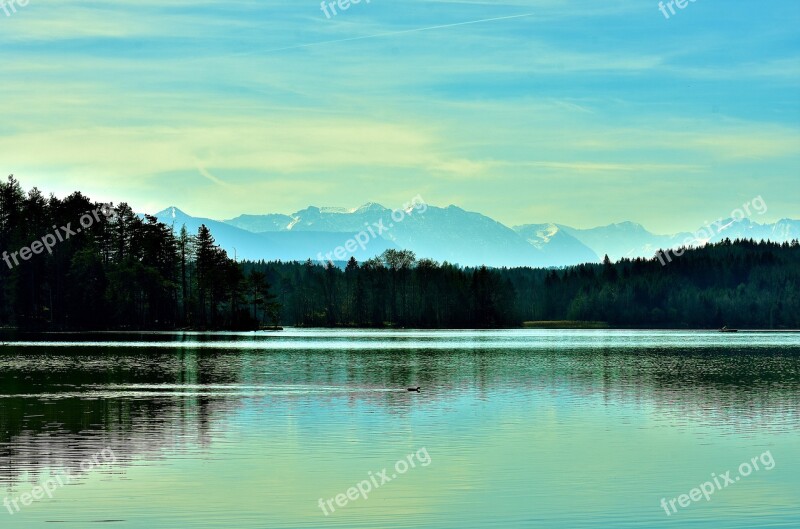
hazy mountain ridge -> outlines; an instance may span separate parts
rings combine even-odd
[[[372,203],[353,209],[310,207],[287,216],[274,215],[243,215],[227,221],[217,221],[192,217],[175,208],[168,208],[154,216],[169,224],[175,219],[176,229],[184,222],[191,232],[204,223],[210,228],[218,243],[230,253],[236,242],[245,248],[236,247],[239,256],[250,259],[317,260],[341,246],[356,233],[370,230],[377,235],[371,238],[364,249],[359,247],[353,254],[359,261],[378,255],[388,248],[405,248],[413,250],[419,256],[469,266],[484,264],[491,266],[550,266],[546,254],[523,240],[510,228],[484,215],[466,211],[453,205],[443,208],[428,206],[422,209],[408,208],[400,221],[393,217],[393,211],[378,204]],[[274,246],[263,246],[267,242]]]
[[[276,261],[275,260],[291,261],[293,260],[304,261],[308,259],[317,260],[317,253],[325,253],[344,243],[349,237],[342,233],[330,232],[309,232],[269,231],[256,233],[212,219],[191,216],[172,206],[154,215],[158,219],[168,225],[172,225],[177,233],[184,224],[190,233],[195,233],[202,223],[209,228],[217,243],[228,252],[230,256],[240,259]],[[389,248],[396,248],[390,241],[379,239],[374,241],[365,250],[357,249],[353,255],[360,261],[374,256],[373,250],[379,254]]]
[[[558,225],[564,231],[593,250],[601,257],[608,255],[610,259],[616,261],[622,258],[652,257],[658,249],[678,246],[685,239],[692,235],[688,233],[680,233],[673,235],[660,235],[649,232],[640,224],[628,221],[604,226],[586,229],[578,229],[563,225]]]
[[[545,253],[548,257],[549,266],[565,266],[578,263],[593,262],[599,262],[600,258],[597,252],[560,226],[555,224],[529,224],[513,227],[514,230],[530,244]]]
[[[320,260],[360,232],[371,230],[374,235],[364,247],[347,254],[361,261],[379,254],[388,248],[410,249],[419,256],[468,266],[485,265],[499,267],[531,266],[536,267],[566,266],[588,262],[598,262],[607,254],[613,261],[621,258],[652,257],[658,249],[679,247],[688,241],[694,246],[729,238],[748,238],[786,242],[800,237],[800,220],[783,219],[773,224],[760,224],[749,219],[737,222],[732,219],[710,224],[693,233],[683,232],[671,235],[654,234],[638,223],[624,222],[586,229],[551,223],[531,224],[508,227],[490,217],[454,206],[409,208],[401,215],[375,202],[354,209],[317,207],[311,206],[291,214],[242,215],[223,221],[191,216],[173,207],[156,214],[157,218],[179,230],[184,223],[192,233],[203,223],[209,227],[218,243],[232,255],[250,260]]]

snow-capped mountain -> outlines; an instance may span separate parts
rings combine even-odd
[[[734,239],[741,238],[760,240],[770,240],[782,242],[800,238],[800,220],[783,219],[773,224],[759,224],[747,218],[738,221],[731,219],[727,219],[721,222],[712,223],[704,227],[705,232],[712,232],[710,242],[717,242],[726,238]]]
[[[578,229],[563,225],[559,225],[565,232],[590,248],[601,257],[608,255],[611,260],[615,261],[623,258],[652,257],[659,248],[666,248],[680,245],[681,241],[692,235],[687,233],[680,233],[673,235],[657,235],[650,232],[641,225],[633,222],[623,222],[605,226],[587,229]]]
[[[786,218],[788,219],[782,219],[776,223],[771,225],[770,233],[768,236],[768,240],[785,241],[797,240],[800,239],[800,220],[794,220]]]
[[[340,232],[269,231],[257,233],[231,225],[221,221],[187,215],[177,208],[172,207],[153,215],[160,221],[172,226],[174,231],[178,232],[184,224],[190,233],[196,233],[201,224],[205,224],[210,230],[217,243],[228,252],[231,257],[253,260],[293,260],[304,261],[308,259],[318,260],[317,254],[324,254],[345,243],[350,235]],[[386,239],[378,238],[371,242],[365,249],[357,248],[352,254],[357,260],[362,261],[381,253],[387,249],[397,247]]]
[[[274,217],[259,219],[255,216],[239,217],[225,222],[230,225],[240,227],[250,226],[262,232],[300,233],[306,232],[347,234],[337,245],[341,245],[354,234],[371,230],[394,247],[412,249],[418,256],[469,266],[484,264],[491,266],[549,266],[545,253],[520,238],[512,229],[484,215],[467,211],[452,205],[445,208],[424,205],[410,207],[401,214],[376,203],[369,203],[355,209],[327,208],[310,207],[292,214],[280,226],[273,223]],[[324,255],[334,248],[322,246],[318,251]]]
[[[599,262],[600,258],[596,252],[586,244],[567,232],[563,227],[555,224],[528,224],[512,228],[530,244],[544,253],[549,266],[566,266],[578,263]]]
[[[178,231],[182,225],[195,234],[200,224],[206,224],[220,245],[238,259],[293,260],[323,260],[346,261],[351,256],[361,261],[380,254],[388,248],[413,250],[419,258],[429,258],[464,265],[555,267],[600,261],[607,254],[613,261],[621,258],[652,257],[660,248],[674,248],[689,243],[695,246],[724,239],[749,238],[783,242],[800,238],[800,220],[784,219],[772,224],[760,224],[750,219],[719,221],[706,226],[693,233],[685,232],[669,235],[658,235],[633,222],[625,222],[587,229],[579,229],[552,223],[520,225],[510,228],[480,213],[469,212],[452,205],[444,208],[421,204],[403,211],[393,211],[374,202],[354,209],[309,207],[292,214],[243,215],[224,221],[189,216],[177,208],[168,208],[155,216]],[[367,242],[347,252],[344,258],[326,257],[358,235]]]

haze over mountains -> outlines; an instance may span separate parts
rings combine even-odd
[[[419,258],[428,258],[468,266],[516,267],[521,266],[544,267],[568,266],[588,262],[600,262],[605,254],[615,261],[621,258],[652,257],[658,249],[680,247],[688,239],[697,240],[693,234],[687,232],[670,235],[653,234],[639,224],[626,222],[588,229],[578,229],[558,224],[530,224],[508,227],[486,216],[451,205],[443,208],[427,205],[392,214],[392,210],[375,203],[369,203],[355,209],[309,207],[292,214],[243,215],[223,221],[191,216],[172,206],[154,215],[177,231],[184,225],[194,234],[202,223],[209,227],[218,244],[240,259],[317,261],[324,260],[345,261],[353,256],[360,262],[380,254],[388,248],[413,250]],[[760,224],[746,218],[737,222],[730,219],[697,233],[700,243],[739,238],[761,239],[784,242],[800,238],[800,220],[783,219],[773,224]],[[341,260],[332,254],[336,248],[345,246],[359,232],[363,242]]]

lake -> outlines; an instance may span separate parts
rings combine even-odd
[[[0,517],[1,528],[84,528],[94,526],[130,528],[430,528],[800,527],[800,334],[593,330],[399,331],[289,329],[273,333],[125,333],[29,335],[0,347],[0,496],[5,498]],[[714,484],[700,499],[700,484]]]

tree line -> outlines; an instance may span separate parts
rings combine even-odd
[[[0,263],[0,325],[29,329],[218,329],[253,329],[277,319],[277,309],[263,274],[254,269],[246,276],[242,266],[234,261],[217,245],[207,227],[202,226],[196,234],[188,234],[184,226],[178,233],[149,215],[139,216],[125,202],[113,208],[113,214],[94,223],[91,227],[64,239],[36,254],[17,251],[22,248],[36,248],[32,242],[65,226],[75,233],[78,221],[86,212],[105,207],[76,192],[63,199],[52,196],[46,197],[35,187],[26,194],[12,175],[6,182],[0,182],[0,250],[8,260]]]
[[[597,321],[616,327],[711,328],[724,326],[754,328],[800,328],[800,246],[797,241],[781,244],[748,240],[725,241],[688,251],[665,266],[656,259],[627,259],[555,269],[519,268],[508,269],[470,268],[418,258],[409,250],[391,250],[361,263],[352,258],[343,266],[313,262],[235,262],[217,245],[206,225],[190,235],[184,227],[168,226],[149,215],[139,216],[125,202],[113,208],[114,215],[11,268],[0,262],[0,326],[55,329],[251,329],[275,325],[431,328],[486,328],[517,327],[528,321]],[[99,207],[77,191],[64,199],[45,197],[35,188],[26,194],[12,176],[0,184],[0,252],[18,249]]]
[[[517,327],[528,321],[560,321],[607,322],[611,327],[642,328],[718,328],[722,326],[771,329],[788,328],[800,329],[800,246],[797,241],[782,243],[725,240],[719,243],[688,251],[664,267],[657,259],[624,259],[616,263],[586,264],[559,269],[515,268],[511,269],[465,268],[415,257],[412,251],[388,250],[382,255],[359,264],[353,257],[343,268],[312,263],[244,262],[245,269],[261,271],[272,285],[281,307],[281,321],[285,324],[311,326],[401,327],[416,328],[478,328]]]

